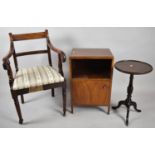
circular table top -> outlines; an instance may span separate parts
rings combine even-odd
[[[115,64],[115,68],[121,72],[129,74],[138,75],[142,74],[146,74],[152,71],[153,69],[153,67],[149,64],[144,62],[133,60],[123,60],[121,61],[120,61]]]

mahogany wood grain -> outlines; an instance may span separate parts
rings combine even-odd
[[[108,113],[110,113],[111,94],[112,86],[113,70],[114,62],[114,58],[112,52],[108,49],[79,49],[75,48],[72,52],[69,59],[70,71],[71,93],[71,97],[72,111],[73,113],[73,107],[76,106],[108,106]]]
[[[47,38],[47,33],[43,32],[37,32],[39,33],[34,33],[20,34],[11,34],[10,32],[11,37],[12,35],[12,40],[15,41],[30,40],[36,39],[40,39]]]
[[[106,48],[104,49],[83,49],[85,48],[77,49],[79,48],[74,48],[72,51],[72,53],[70,57],[70,58],[79,59],[113,59],[113,55],[111,51],[109,51],[111,50]]]
[[[80,79],[75,79],[73,80],[72,81],[72,90],[73,90],[72,94],[73,96],[72,101],[74,104],[75,105],[82,106],[80,105],[89,106],[105,106],[109,105],[110,99],[110,81],[108,80],[98,80]]]

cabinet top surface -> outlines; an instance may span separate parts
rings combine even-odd
[[[111,51],[109,50],[111,49],[86,49],[74,48],[72,51],[70,58],[106,58],[113,59],[113,55]]]

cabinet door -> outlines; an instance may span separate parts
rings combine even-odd
[[[106,80],[87,80],[79,79],[76,79],[72,80],[72,102],[74,105],[85,106],[96,106],[109,105],[110,103],[110,81]]]

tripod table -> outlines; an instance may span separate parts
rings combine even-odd
[[[129,86],[128,84],[127,92],[127,96],[126,100],[122,101],[120,101],[118,105],[111,108],[115,109],[114,110],[118,109],[121,105],[125,105],[127,109],[126,122],[127,127],[129,123],[129,118],[130,106],[133,106],[134,108],[137,112],[141,112],[142,111],[137,108],[137,103],[133,101],[132,100],[133,87],[133,83],[134,75],[140,75],[150,73],[153,69],[153,67],[149,64],[144,62],[133,60],[122,60],[124,61],[120,61],[115,64],[115,68],[119,71],[130,75]]]

